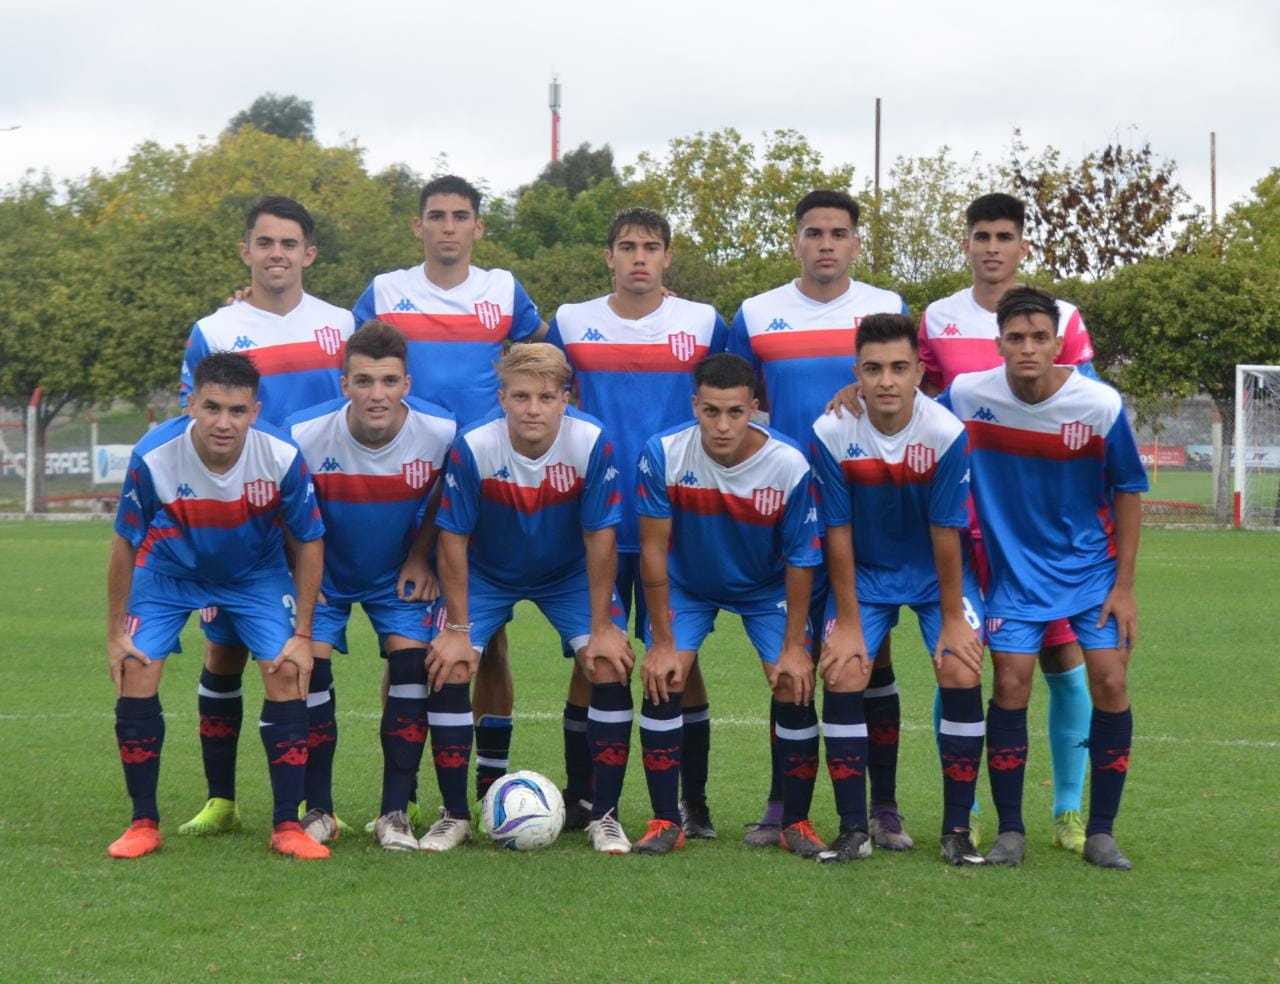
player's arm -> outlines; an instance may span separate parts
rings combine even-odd
[[[306,699],[313,662],[311,641],[314,612],[323,576],[323,539],[299,540],[287,527],[285,531],[286,549],[293,559],[293,572],[295,591],[294,633],[274,660],[267,664],[267,673],[275,674],[286,662],[296,666],[299,688],[299,698]]]
[[[831,632],[824,641],[817,671],[827,685],[834,685],[851,662],[858,662],[860,674],[866,674],[868,657],[860,620],[860,615],[856,592],[856,571],[851,525],[845,524],[838,526],[827,526],[824,542],[831,591],[836,610],[836,622]]]
[[[671,621],[661,613],[670,612],[670,595],[668,557],[668,546],[671,540],[672,519],[640,515],[639,520],[640,554],[640,573],[645,602],[650,615],[651,645],[644,657],[641,668],[642,684],[646,693],[654,703],[665,703],[671,690],[683,691],[683,666],[677,658]]]
[[[442,493],[442,483],[437,482],[428,500],[422,523],[414,538],[397,578],[397,596],[406,601],[434,601],[440,594],[439,584],[430,564],[431,557],[436,547],[439,531],[435,522]]]
[[[469,676],[474,677],[479,659],[472,646],[470,632],[468,586],[469,568],[467,552],[470,536],[440,529],[437,552],[440,585],[445,599],[447,619],[444,629],[432,643],[427,662],[429,685],[434,690],[439,690],[450,680],[455,666],[467,665]]]
[[[591,630],[585,653],[587,675],[594,680],[596,660],[603,659],[611,666],[620,680],[627,680],[634,665],[634,657],[625,632],[612,622],[612,601],[617,574],[616,526],[610,525],[599,529],[583,531],[591,615]]]
[[[117,533],[113,538],[109,555],[107,578],[107,592],[108,612],[106,628],[107,651],[110,675],[116,687],[117,696],[122,695],[123,689],[124,661],[129,658],[133,658],[145,665],[152,661],[134,645],[126,626],[128,598],[130,594],[137,552],[133,544]]]
[[[1110,616],[1115,616],[1118,627],[1118,646],[1132,653],[1137,641],[1137,609],[1134,591],[1136,562],[1141,524],[1141,493],[1116,491],[1114,495],[1113,506],[1117,567],[1115,584],[1104,602],[1097,627],[1102,627]]]
[[[963,549],[959,528],[929,525],[936,572],[940,587],[941,628],[933,658],[935,667],[940,669],[944,653],[949,653],[961,660],[963,665],[981,675],[983,645],[965,617],[963,590]]]
[[[814,670],[813,663],[805,643],[810,601],[812,595],[813,567],[798,567],[788,564],[785,570],[785,581],[787,608],[786,624],[782,648],[776,666],[776,678],[790,677],[795,704],[807,705],[812,702],[814,687]]]

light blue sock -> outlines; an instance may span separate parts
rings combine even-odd
[[[935,735],[935,741],[937,741],[939,735],[942,716],[942,711],[941,688],[935,685],[935,695],[933,705],[933,723]],[[974,801],[971,808],[972,814],[980,814],[980,806],[977,796],[977,791],[975,787]]]
[[[1053,816],[1068,811],[1081,812],[1083,788],[1089,761],[1088,738],[1092,709],[1085,668],[1083,664],[1062,673],[1043,673],[1049,691],[1048,734],[1052,758],[1054,793]]]

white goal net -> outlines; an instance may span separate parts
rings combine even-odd
[[[1238,365],[1236,369],[1235,428],[1233,455],[1235,494],[1234,524],[1238,527],[1257,529],[1280,529],[1280,366]]]

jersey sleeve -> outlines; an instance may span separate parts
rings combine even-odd
[[[540,314],[536,306],[521,284],[517,279],[514,283],[514,291],[511,328],[508,337],[513,341],[518,341],[533,335],[541,326],[542,322]]]
[[[126,540],[135,548],[141,547],[151,521],[162,506],[155,492],[150,470],[138,454],[133,452],[121,491],[114,527],[116,533]]]
[[[823,525],[827,527],[837,527],[850,524],[852,520],[851,502],[842,468],[815,430],[811,437],[810,456],[814,479],[814,493]]]
[[[813,567],[822,563],[822,549],[811,473],[807,469],[805,473],[793,488],[786,505],[778,528],[781,538],[782,555],[790,567]]]
[[[954,415],[956,414],[952,399],[952,387],[948,386],[940,393],[935,397],[935,401]]]
[[[729,329],[721,315],[717,311],[707,355],[716,354],[726,351],[728,341]]]
[[[281,482],[281,515],[288,530],[299,541],[307,542],[319,539],[324,535],[325,530],[309,469],[300,450],[296,450],[293,458]]]
[[[189,402],[190,395],[194,388],[194,369],[209,353],[209,347],[198,322],[191,329],[185,351],[180,373],[180,405],[185,408]]]
[[[593,531],[617,525],[621,522],[621,493],[618,487],[618,469],[612,464],[613,446],[605,433],[601,432],[597,439],[589,457],[580,506],[581,524],[584,530]]]
[[[1149,488],[1145,467],[1141,460],[1132,429],[1125,410],[1121,407],[1120,413],[1105,439],[1105,458],[1104,465],[1107,484],[1113,491],[1132,493],[1148,492]]]
[[[357,300],[352,310],[354,325],[357,330],[367,321],[376,317],[376,306],[374,284],[372,280]]]
[[[966,527],[968,522],[968,510],[967,505],[970,493],[969,470],[967,456],[967,433],[962,429],[941,457],[934,474],[929,497],[928,516],[930,525],[940,527]]]
[[[941,364],[930,343],[927,327],[927,310],[921,317],[918,332],[918,341],[919,357],[924,369],[924,378],[939,390],[943,389],[944,377]]]
[[[464,439],[458,439],[449,451],[444,490],[435,523],[440,529],[461,535],[469,535],[474,531],[478,518],[480,499],[479,472],[469,447]]]
[[[1063,347],[1057,361],[1060,365],[1075,365],[1083,367],[1087,364],[1089,369],[1084,373],[1092,378],[1098,378],[1090,363],[1094,355],[1094,350],[1090,336],[1079,311],[1075,310],[1062,331]]]
[[[646,444],[637,462],[637,510],[640,515],[660,519],[669,519],[672,515],[670,500],[665,478],[665,456],[660,439],[654,437]]]
[[[745,358],[758,372],[760,368],[760,361],[752,349],[751,342],[744,315],[741,307],[736,314],[728,332],[727,351]]]
[[[566,347],[561,334],[558,323],[558,311],[557,315],[553,317],[549,325],[549,329],[545,341],[564,351]]]

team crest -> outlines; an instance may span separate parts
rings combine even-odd
[[[768,517],[777,512],[783,505],[783,491],[770,487],[762,489],[753,490],[753,506],[761,516]]]
[[[574,488],[577,478],[576,470],[572,466],[561,463],[546,466],[546,478],[551,487],[560,493],[567,493]]]
[[[837,624],[837,618],[826,619],[824,624],[823,635],[823,641],[827,640]]]
[[[906,445],[904,456],[904,461],[908,469],[918,474],[923,475],[927,474],[934,465],[934,449],[919,443]]]
[[[199,610],[201,621],[205,624],[210,624],[217,618],[219,611],[218,606],[206,606]]]
[[[135,635],[140,626],[140,617],[136,615],[128,614],[125,620],[125,631],[131,638]]]
[[[485,328],[492,331],[497,328],[501,320],[501,307],[496,303],[487,300],[479,302],[474,305],[474,310],[477,318]]]
[[[987,635],[991,636],[999,632],[1005,620],[998,617],[990,617],[985,620],[985,627]]]
[[[447,609],[442,600],[436,604],[433,619],[435,628],[438,634],[444,632],[448,619]]]
[[[340,332],[336,329],[328,326],[315,330],[314,334],[317,342],[323,351],[330,356],[336,355],[342,347],[342,340]]]
[[[1075,451],[1085,446],[1091,439],[1093,435],[1093,426],[1077,421],[1063,424],[1060,431],[1064,445],[1070,450]]]
[[[683,363],[689,362],[695,356],[697,345],[695,336],[687,332],[678,332],[668,337],[669,347],[676,359]]]
[[[257,508],[263,508],[268,506],[275,500],[277,493],[276,482],[260,480],[244,484],[244,496],[251,505]]]
[[[420,459],[402,464],[402,475],[407,485],[412,489],[419,490],[426,487],[431,481],[433,470],[432,462]]]

